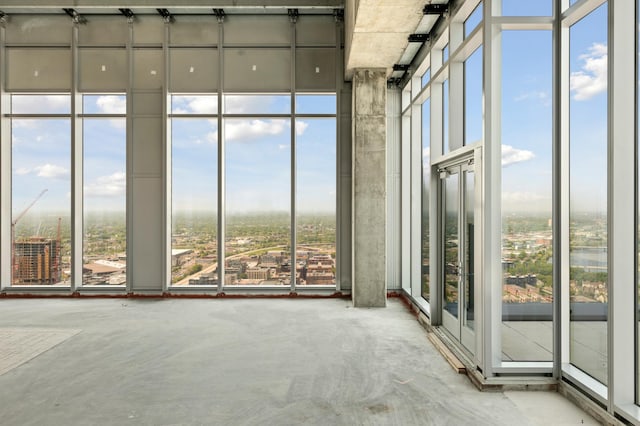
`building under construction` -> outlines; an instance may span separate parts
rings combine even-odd
[[[16,241],[14,244],[14,266],[13,285],[29,285],[54,284],[60,282],[61,278],[61,260],[60,239],[55,240],[38,237],[33,237],[23,241]]]

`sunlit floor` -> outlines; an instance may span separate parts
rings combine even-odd
[[[399,301],[391,298],[387,309],[353,309],[349,301],[337,299],[157,299],[0,299],[0,417],[2,425],[194,425],[198,424],[243,425],[371,425],[512,425],[599,424],[558,394],[538,392],[479,392],[464,375],[456,374],[428,340],[424,330]]]

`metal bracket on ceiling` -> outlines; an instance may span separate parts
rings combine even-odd
[[[223,23],[225,19],[226,13],[225,15],[224,9],[220,8],[212,8],[213,12],[217,19],[218,23]]]
[[[448,4],[428,4],[424,6],[423,10],[423,14],[426,15],[439,15],[441,16],[447,13],[448,13]]]
[[[125,16],[127,20],[128,23],[133,23],[135,17],[134,14],[131,9],[125,8],[120,8],[119,10],[121,14]]]
[[[336,22],[343,22],[344,20],[344,9],[334,9],[333,11],[333,15]]]
[[[394,77],[387,79],[387,83],[388,87],[399,87],[400,84],[402,80],[402,78],[392,78]]]
[[[428,41],[429,39],[429,35],[427,34],[410,34],[408,37],[408,42],[411,43],[423,43]]]
[[[86,23],[86,19],[79,14],[75,9],[69,8],[64,8],[63,11],[72,18],[74,24],[82,24]]]
[[[298,9],[288,9],[287,12],[291,23],[296,23],[299,17],[299,13]]]
[[[393,67],[393,71],[401,71],[406,72],[409,68],[409,64],[394,64]]]
[[[158,8],[157,11],[161,16],[163,19],[165,23],[171,23],[172,21],[172,16],[168,9],[164,9]]]
[[[5,25],[8,21],[9,15],[1,11],[0,12],[0,25]]]

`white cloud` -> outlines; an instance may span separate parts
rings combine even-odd
[[[531,91],[529,92],[523,93],[517,96],[514,100],[517,102],[528,101],[528,100],[540,102],[543,106],[551,106],[551,99],[549,93],[544,91]]]
[[[288,144],[279,144],[278,147],[280,150],[284,150],[290,147],[289,146]]]
[[[35,168],[29,172],[35,172],[37,176],[49,179],[63,179],[69,176],[69,171],[66,167],[58,166],[54,164],[48,164],[48,163],[43,166],[33,167]],[[24,169],[23,172],[27,172]]]
[[[12,111],[15,113],[39,113],[43,114],[48,113],[69,113],[70,109],[70,96],[66,95],[21,95],[12,97]]]
[[[505,167],[518,163],[528,161],[534,158],[535,154],[531,151],[525,150],[521,150],[513,147],[509,145],[502,145],[502,166]]]
[[[15,170],[15,174],[18,175],[26,175],[30,173],[31,171],[30,169],[26,168],[19,168]]]
[[[110,95],[106,95],[102,96],[99,96],[97,100],[96,99],[96,104],[99,109],[101,113],[108,114],[126,114],[126,98],[122,96]]]
[[[308,123],[301,120],[297,120],[295,125],[296,127],[296,134],[297,136],[301,136],[305,132],[309,125]]]
[[[266,96],[262,95],[258,96],[234,95],[227,95],[224,100],[226,113],[233,114],[246,114],[258,111],[268,111],[274,100],[272,96]]]
[[[583,100],[587,100],[596,95],[607,90],[607,61],[608,57],[606,44],[600,43],[595,43],[589,48],[588,53],[580,55],[579,58],[583,63],[581,70],[571,73],[570,78],[570,89],[573,94],[574,99],[579,101]]]
[[[87,197],[119,197],[125,194],[126,188],[126,174],[123,172],[116,172],[110,175],[98,177],[95,181],[84,186],[84,192]]]
[[[273,136],[281,134],[290,127],[286,124],[288,124],[286,120],[265,120],[256,119],[252,120],[245,120],[234,122],[228,122],[225,127],[225,137],[227,141],[244,140],[249,140],[265,136]]]
[[[173,103],[172,112],[175,114],[215,114],[217,109],[217,96],[213,95],[183,96],[173,95]]]

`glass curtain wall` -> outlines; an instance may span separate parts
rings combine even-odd
[[[300,266],[300,274],[296,273],[298,285],[336,285],[336,119],[336,95],[297,95],[296,100],[295,142],[296,146],[296,271]],[[306,114],[322,114],[327,116],[320,118],[316,116],[306,116]]]
[[[69,195],[71,191],[71,100],[68,94],[62,95],[12,94],[11,99],[12,211],[11,234],[12,243],[11,264],[11,285],[16,286],[70,286],[71,256],[71,201]]]
[[[171,161],[172,193],[171,284],[175,286],[201,285],[218,286],[217,243],[218,209],[218,144],[217,95],[181,95],[173,94],[171,98]]]
[[[430,241],[430,208],[431,178],[430,131],[430,99],[427,99],[422,105],[422,209],[421,207],[422,215],[422,263],[421,267],[422,285],[421,292],[426,301],[430,302]]]
[[[519,31],[502,31],[501,125],[502,153],[502,279],[503,294],[502,317],[502,360],[507,361],[551,361],[553,353],[552,303],[553,299],[552,224],[552,43],[551,31]],[[523,45],[528,47],[527,55],[521,55]]]
[[[226,231],[225,236],[225,285],[267,285],[290,286],[292,268],[296,268],[296,275],[302,272],[302,265],[291,259],[291,108],[290,95],[226,95],[224,124],[226,205],[225,210]],[[242,118],[233,118],[234,114],[243,114]]]
[[[83,99],[83,210],[83,285],[126,285],[126,107],[126,95],[90,95],[84,94]]]
[[[570,174],[569,178],[570,204],[569,209],[570,281],[562,285],[569,285],[571,310],[570,325],[570,362],[603,384],[607,384],[608,347],[607,342],[608,266],[607,257],[608,235],[607,183],[608,169],[608,126],[607,115],[608,93],[607,86],[608,4],[604,4],[570,27],[570,128]]]

